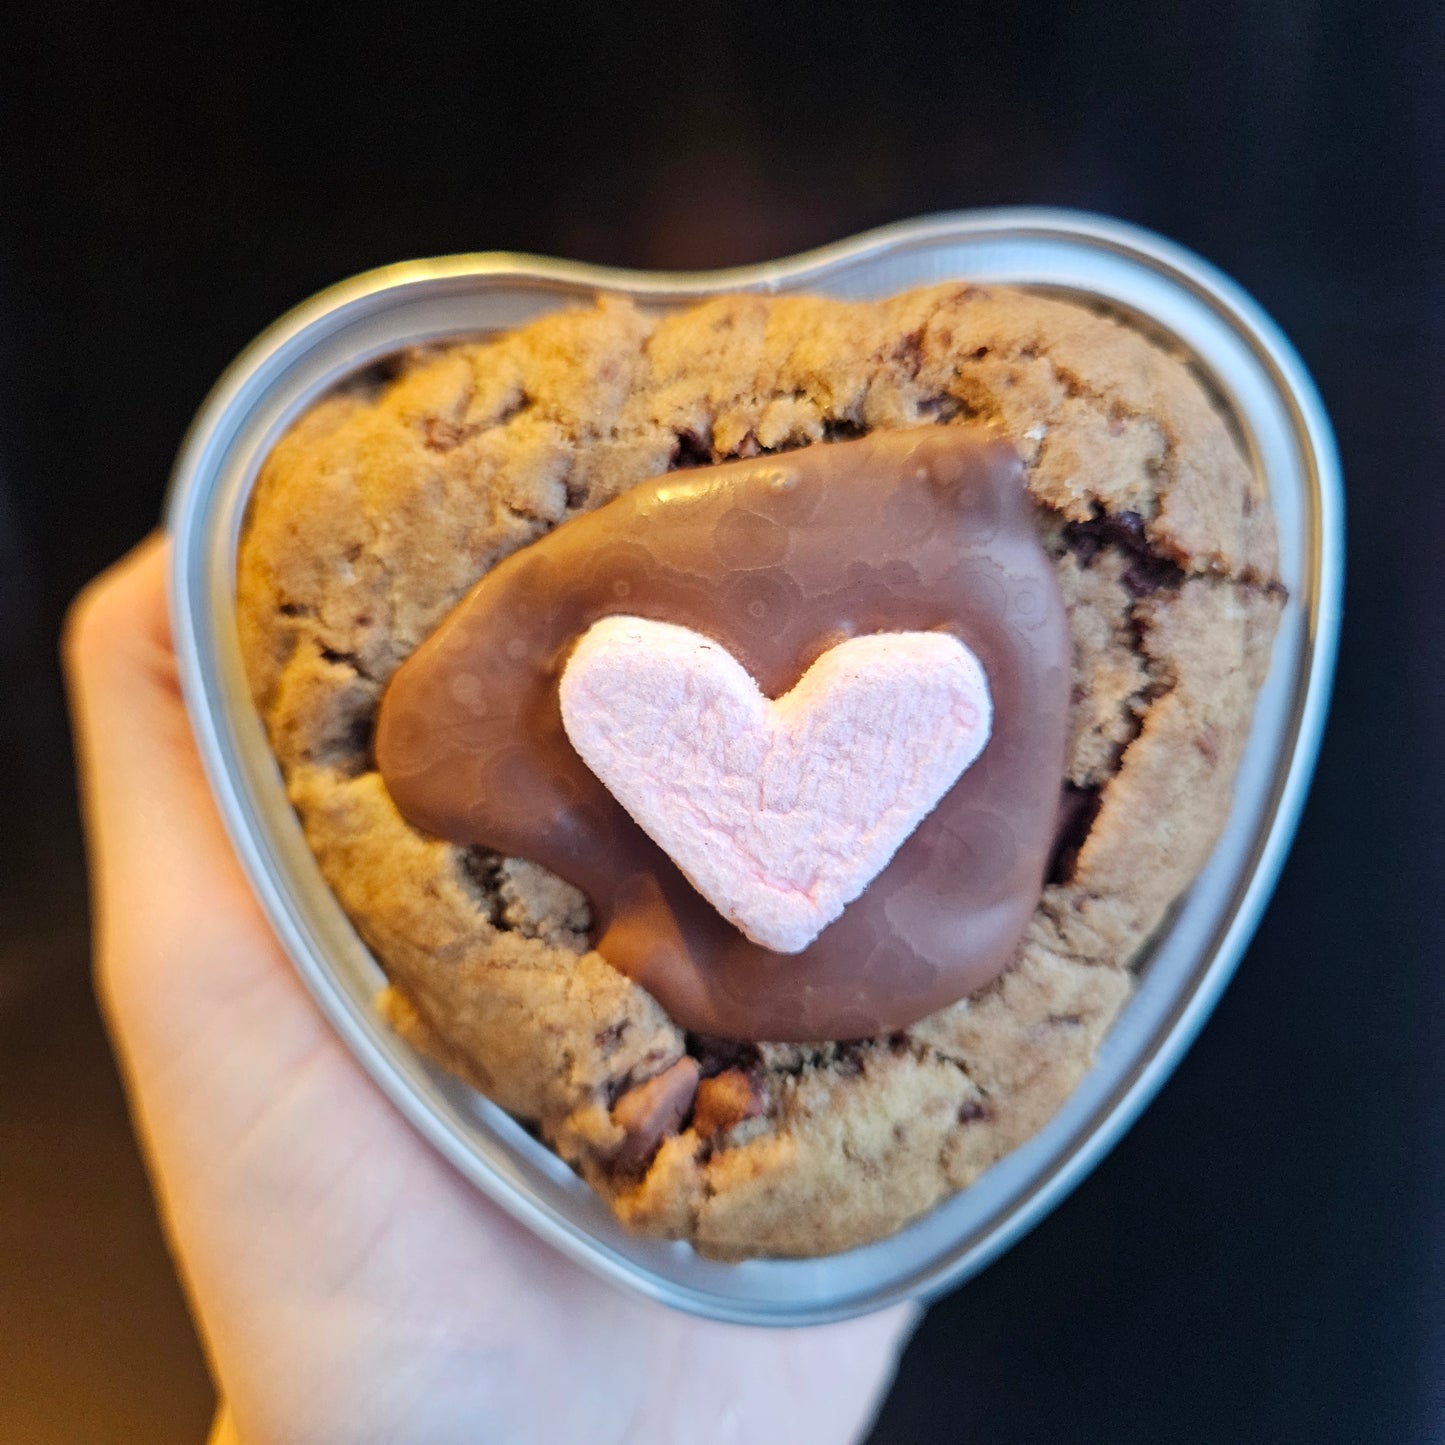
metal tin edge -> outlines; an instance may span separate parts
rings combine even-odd
[[[595,1237],[582,1249],[571,1222],[548,1217],[515,1198],[498,1201],[575,1259],[648,1296],[693,1311],[740,1322],[811,1323],[858,1314],[902,1298],[934,1294],[981,1268],[1047,1212],[1098,1162],[1161,1085],[1206,1019],[1257,924],[1295,830],[1319,743],[1333,670],[1342,589],[1343,511],[1336,454],[1323,408],[1299,360],[1272,322],[1235,284],[1182,248],[1118,221],[1074,213],[1036,210],[1003,210],[939,216],[884,228],[787,260],[733,270],[702,273],[640,273],[497,253],[401,263],[341,283],[291,311],[249,346],[215,386],[186,437],[173,477],[168,523],[178,540],[172,575],[173,610],[183,686],[211,784],[252,881],[264,883],[270,862],[257,840],[256,820],[227,768],[226,748],[207,696],[199,603],[208,581],[196,524],[203,464],[225,445],[227,421],[245,401],[261,360],[273,360],[327,319],[414,285],[488,277],[574,293],[579,289],[616,290],[663,305],[728,290],[818,286],[843,269],[901,248],[927,246],[965,234],[1068,235],[1169,270],[1177,282],[1227,312],[1252,343],[1292,412],[1302,449],[1313,470],[1314,526],[1308,545],[1314,582],[1308,605],[1310,636],[1308,680],[1294,729],[1294,744],[1246,888],[1211,959],[1128,1083],[1101,1111],[1095,1124],[973,1249],[861,1297],[826,1307],[791,1312],[690,1298],[639,1274],[629,1263]],[[318,1002],[380,1083],[394,1065],[354,1028],[349,1004],[321,981]],[[460,1165],[453,1143],[416,1097],[386,1091],[431,1141]],[[290,952],[310,947],[293,922],[269,912]],[[320,981],[302,970],[315,993]]]

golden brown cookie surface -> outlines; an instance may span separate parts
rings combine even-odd
[[[1263,493],[1201,387],[1184,367],[1132,332],[1077,307],[1023,294],[950,285],[867,306],[807,298],[727,297],[657,322],[618,302],[554,316],[500,340],[412,360],[396,380],[329,399],[281,441],[260,478],[240,559],[242,639],[258,702],[321,869],[392,979],[397,1024],[505,1106],[525,1116],[638,1227],[689,1238],[711,1254],[820,1253],[891,1232],[1033,1133],[1066,1098],[1129,989],[1128,961],[1202,863],[1229,809],[1230,787],[1278,616],[1273,526]],[[535,866],[425,839],[400,820],[368,756],[381,686],[481,574],[555,525],[668,468],[955,419],[989,423],[1019,450],[1070,618],[1075,675],[1067,772],[1070,826],[1014,967],[987,989],[891,1037],[858,1044],[723,1046],[682,1034],[647,994],[589,951],[586,900]],[[641,1119],[672,1121],[650,1159],[633,1142]],[[701,1103],[675,1107],[683,1075],[702,1078]],[[666,1107],[636,1091],[667,1074]]]

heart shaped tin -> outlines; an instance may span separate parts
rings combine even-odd
[[[994,209],[907,221],[780,262],[707,273],[641,273],[496,252],[402,263],[335,285],[281,318],[238,358],[208,397],[183,444],[174,472],[167,520],[174,543],[171,605],[182,684],[206,771],[241,861],[277,933],[324,1013],[390,1100],[451,1163],[517,1220],[594,1272],[663,1303],[715,1319],[766,1325],[820,1323],[935,1294],[975,1274],[1049,1211],[1100,1159],[1161,1085],[1201,1027],[1242,954],[1275,882],[1300,812],[1322,732],[1339,628],[1343,565],[1343,506],[1335,447],[1318,395],[1293,350],[1262,311],[1228,279],[1182,248],[1132,226],[1082,213]],[[632,1235],[561,1161],[498,1107],[422,1058],[385,1026],[372,1005],[384,977],[321,877],[290,806],[247,686],[235,624],[235,558],[248,495],[267,451],[300,414],[336,383],[383,357],[415,345],[513,328],[555,308],[609,291],[661,310],[732,290],[813,291],[860,300],[955,278],[1009,284],[1065,296],[1114,315],[1182,355],[1211,388],[1269,488],[1280,531],[1281,576],[1290,591],[1267,682],[1260,693],[1227,827],[1206,866],[1137,963],[1138,987],[1101,1045],[1095,1065],[1048,1126],[966,1189],[893,1237],[839,1255],[807,1260],[708,1261],[686,1246]]]

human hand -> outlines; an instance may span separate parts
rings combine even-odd
[[[564,1259],[483,1198],[410,1130],[333,1035],[293,973],[241,875],[208,791],[180,698],[165,603],[165,546],[151,540],[92,585],[74,607],[65,648],[91,857],[98,987],[164,1220],[236,1439],[243,1445],[487,1441],[568,1443],[856,1440],[868,1426],[916,1314],[907,1306],[841,1325],[775,1332],[704,1322],[625,1295]]]

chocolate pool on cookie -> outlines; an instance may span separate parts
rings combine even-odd
[[[1036,906],[1054,839],[1069,702],[1067,619],[1050,563],[1035,529],[1021,462],[1011,447],[975,427],[893,432],[644,482],[599,510],[574,519],[489,572],[394,677],[381,705],[375,751],[385,784],[405,817],[427,832],[536,861],[581,889],[593,906],[600,955],[642,985],[686,1029],[740,1039],[820,1041],[872,1036],[908,1025],[982,986],[1006,967]],[[579,756],[563,725],[557,689],[570,651],[599,619],[621,613],[693,629],[726,649],[769,697],[782,697],[840,640],[935,630],[967,645],[987,676],[993,718],[988,742],[861,893],[789,959],[749,937],[704,897]],[[681,794],[687,785],[657,756],[657,788]],[[732,806],[740,825],[768,803],[761,798]],[[718,829],[702,843],[721,848]]]

